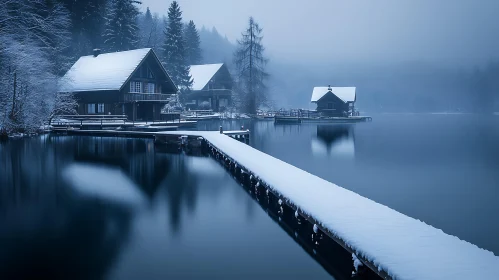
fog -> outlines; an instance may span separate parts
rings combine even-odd
[[[499,20],[495,13],[499,10],[499,2],[492,0],[475,1],[471,0],[456,1],[446,0],[398,1],[394,0],[362,1],[319,0],[299,1],[273,0],[236,1],[226,0],[179,0],[184,20],[194,20],[199,28],[216,29],[220,35],[234,44],[246,26],[248,17],[253,16],[264,29],[264,44],[269,61],[269,71],[272,77],[269,83],[269,91],[276,107],[293,107],[312,108],[309,99],[313,86],[357,86],[358,104],[362,111],[468,111],[499,110],[498,97],[499,87],[492,77],[499,73],[498,67],[490,67],[491,63],[499,61]],[[166,14],[170,2],[162,0],[142,0],[141,10],[149,6],[153,13]],[[205,62],[225,61],[230,63],[230,54],[214,56],[205,50]],[[480,103],[492,104],[495,109],[480,107]],[[218,51],[222,48],[215,44]]]
[[[245,26],[249,16],[254,16],[264,28],[265,42],[269,54],[275,58],[282,58],[298,61],[320,61],[325,63],[334,61],[395,63],[410,60],[421,60],[447,64],[472,65],[481,64],[499,56],[499,19],[496,14],[499,9],[499,2],[492,0],[475,1],[471,0],[407,1],[386,0],[370,1],[312,0],[308,1],[266,0],[241,1],[223,0],[179,0],[184,18],[194,20],[199,26],[216,27],[221,34],[225,35],[232,41],[236,40]],[[158,13],[166,14],[169,2],[162,0],[143,0],[142,8],[149,7]]]

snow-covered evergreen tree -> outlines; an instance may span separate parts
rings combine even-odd
[[[269,76],[265,69],[268,61],[263,54],[265,49],[262,43],[263,36],[262,33],[263,29],[259,27],[258,23],[254,21],[253,17],[250,17],[248,27],[242,35],[241,39],[237,41],[238,47],[234,54],[234,62],[236,66],[239,92],[239,96],[241,103],[241,109],[247,113],[255,114],[258,107],[265,104],[267,100],[265,83]]]
[[[163,48],[163,62],[169,74],[174,82],[182,92],[188,91],[192,85],[192,80],[189,73],[190,69],[189,65],[186,60],[186,54],[185,43],[183,35],[182,13],[179,5],[177,1],[173,1],[168,10],[168,21],[165,30],[165,42]]]
[[[140,1],[132,0],[109,0],[106,10],[106,20],[104,32],[103,34],[105,49],[112,52],[129,50],[137,48],[139,44],[139,33],[138,22],[139,10],[137,5],[142,3]]]
[[[200,36],[196,27],[195,23],[191,20],[185,27],[184,33],[184,37],[186,45],[186,59],[188,65],[196,65],[201,64],[202,57],[201,55],[200,40]]]

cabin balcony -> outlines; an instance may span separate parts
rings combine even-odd
[[[167,103],[169,98],[172,94],[152,93],[127,93],[123,95],[123,102],[127,103],[130,102],[137,102],[148,101],[163,102]]]

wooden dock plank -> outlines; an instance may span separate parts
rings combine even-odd
[[[317,230],[323,232],[347,250],[353,253],[365,264],[384,279],[493,279],[499,275],[499,258],[490,252],[426,224],[320,178],[242,143],[231,139],[217,131],[122,132],[118,131],[97,131],[98,135],[118,136],[123,135],[177,137],[185,136],[198,138],[202,137],[213,151],[244,172],[251,175],[261,185],[271,191],[286,204],[312,223]],[[237,131],[236,133],[250,133],[246,131]]]

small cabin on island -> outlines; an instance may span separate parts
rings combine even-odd
[[[59,92],[69,92],[74,93],[78,101],[77,113],[81,115],[126,115],[129,120],[138,121],[161,120],[161,110],[172,94],[176,94],[178,90],[153,50],[148,48],[127,51],[101,54],[99,50],[94,50],[93,55],[81,57],[70,69],[61,80]]]
[[[327,87],[314,87],[312,95],[311,102],[317,104],[317,110],[322,116],[331,117],[343,117],[352,116],[356,114],[354,105],[356,100],[356,87],[333,87],[329,86]]]
[[[230,106],[232,105],[232,92],[233,80],[228,70],[227,66],[223,63],[217,64],[193,65],[190,66],[190,73],[192,80],[193,78],[192,90],[186,101],[186,108],[197,110],[201,109],[208,110],[212,110],[218,112],[226,110]]]

